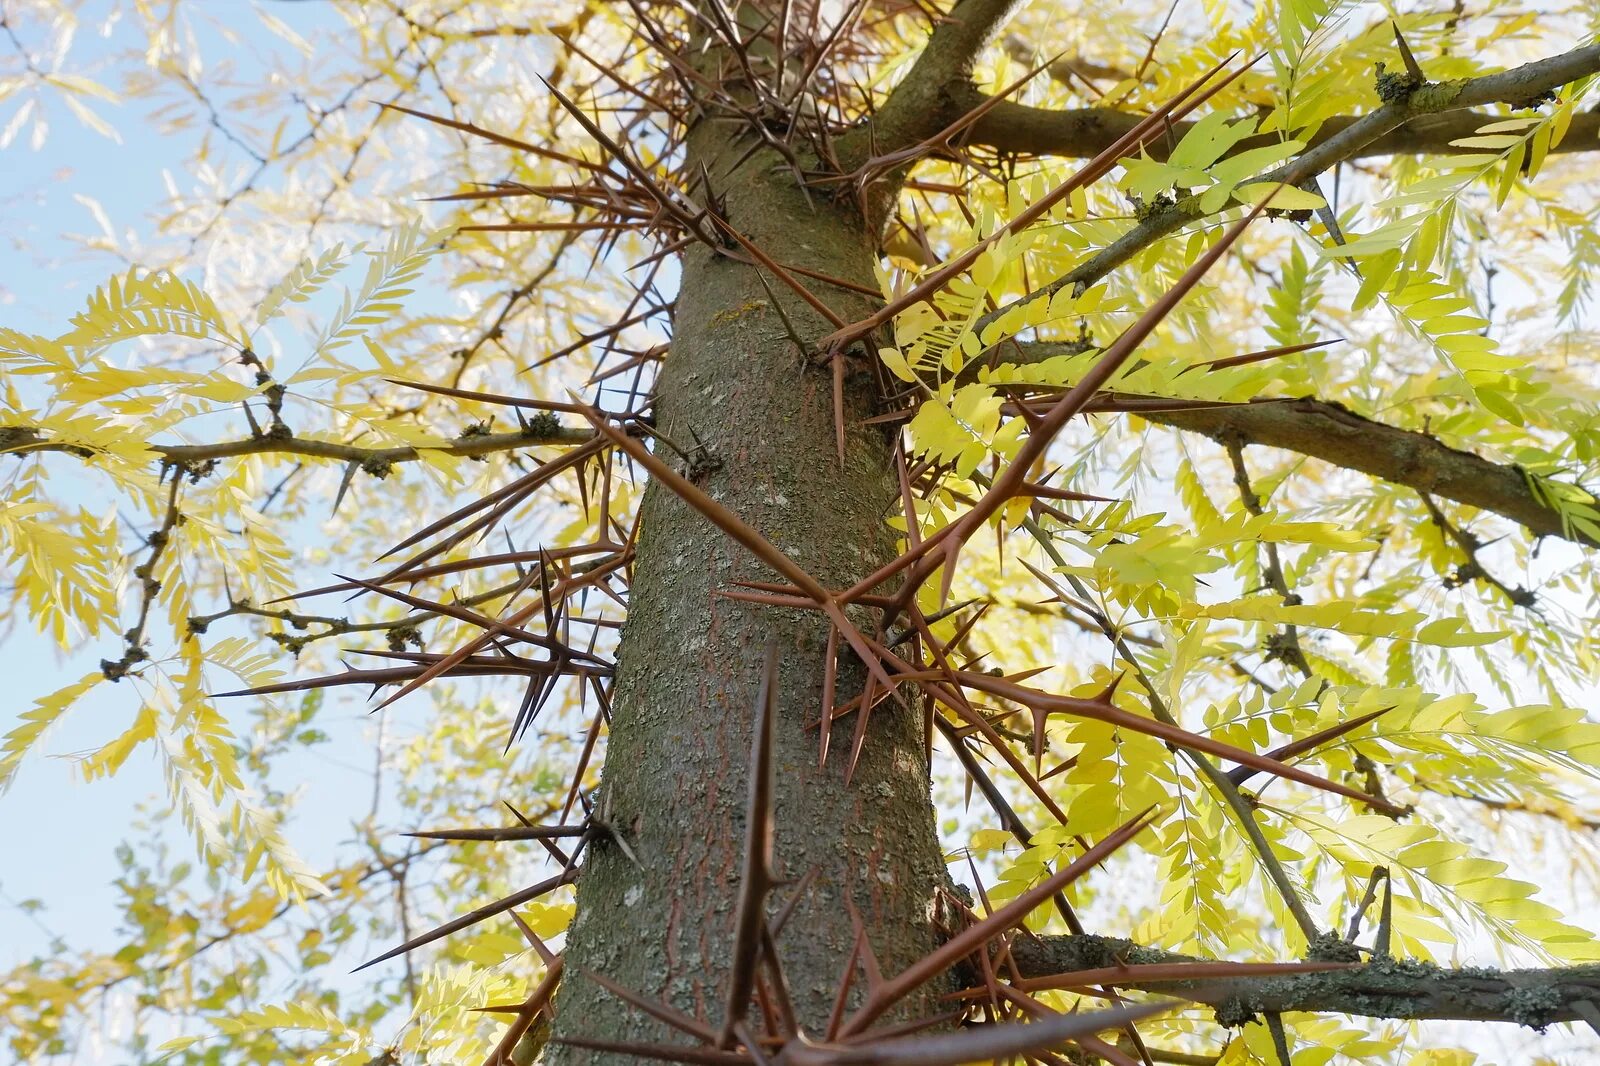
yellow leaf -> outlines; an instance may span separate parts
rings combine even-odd
[[[1274,183],[1254,183],[1241,186],[1234,191],[1234,198],[1243,203],[1254,205],[1270,198],[1270,208],[1274,210],[1312,210],[1325,207],[1327,203],[1320,195],[1290,186]]]

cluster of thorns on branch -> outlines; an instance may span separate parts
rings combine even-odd
[[[828,588],[643,442],[651,436],[689,462],[691,455],[656,432],[639,394],[660,349],[638,352],[593,376],[591,385],[632,372],[626,411],[608,413],[576,398],[563,402],[476,392],[452,385],[397,383],[438,395],[588,421],[592,437],[402,540],[385,557],[426,545],[372,579],[348,579],[292,597],[369,592],[482,631],[452,651],[364,650],[394,664],[248,690],[262,694],[333,685],[398,686],[380,708],[441,677],[515,676],[527,680],[507,746],[525,733],[564,678],[573,681],[590,724],[557,822],[415,833],[443,840],[538,841],[560,865],[560,873],[400,944],[366,965],[401,955],[498,914],[509,913],[545,963],[545,975],[524,1002],[486,1007],[514,1018],[488,1062],[501,1065],[549,1007],[564,964],[514,909],[573,881],[585,848],[602,839],[629,853],[629,843],[582,791],[597,741],[609,717],[613,666],[597,640],[616,620],[579,613],[593,597],[624,607],[638,526],[624,529],[610,511],[616,457],[625,456],[782,578],[720,590],[730,600],[822,613],[829,625],[816,730],[818,764],[828,760],[835,725],[853,716],[844,772],[853,774],[875,707],[921,694],[929,749],[938,731],[1005,824],[1026,845],[1030,836],[973,755],[997,754],[1050,815],[1067,818],[1042,781],[1049,715],[1093,719],[1157,738],[1202,762],[1212,756],[1237,765],[1225,778],[1233,790],[1253,773],[1267,773],[1398,815],[1388,800],[1285,762],[1360,727],[1374,715],[1345,722],[1263,756],[1115,705],[1115,684],[1089,699],[1053,694],[963,660],[960,644],[984,611],[967,614],[950,640],[938,639],[932,625],[970,605],[926,614],[916,594],[938,574],[945,601],[962,548],[1013,500],[1028,499],[1030,533],[1039,517],[1068,517],[1048,502],[1094,499],[1029,480],[1030,472],[1073,416],[1093,411],[1136,410],[1140,401],[1103,391],[1149,335],[1267,207],[1269,199],[1238,220],[1067,389],[1010,397],[1007,412],[1026,419],[1030,432],[1020,449],[960,516],[926,535],[919,529],[915,497],[939,484],[940,468],[895,454],[907,543],[900,556],[845,590]],[[1123,1006],[1114,986],[1181,975],[1248,978],[1345,968],[1351,962],[1149,964],[1023,979],[1010,961],[1008,945],[1032,909],[1053,900],[1070,929],[1083,931],[1061,891],[1150,825],[1151,811],[1138,815],[1095,844],[1079,837],[1081,856],[984,918],[946,892],[947,939],[899,975],[881,975],[860,920],[825,1032],[802,1034],[790,1004],[777,940],[811,876],[801,877],[772,919],[766,905],[779,884],[773,870],[772,736],[777,660],[769,651],[754,717],[745,856],[722,1023],[713,1025],[591,973],[620,999],[694,1041],[694,1045],[626,1045],[566,1037],[569,1044],[713,1066],[955,1063],[1019,1055],[1057,1065],[1063,1044],[1121,1066],[1138,1060],[1095,1034],[1124,1028],[1140,1060],[1152,1061],[1132,1025],[1167,1005]],[[556,187],[506,183],[442,199],[496,201],[533,196],[592,213],[584,221],[483,223],[468,230],[599,232],[598,261],[626,231],[660,237],[635,301],[617,324],[584,341],[604,341],[608,356],[624,328],[668,308],[667,301],[646,302],[661,262],[695,241],[772,277],[834,326],[822,340],[809,344],[784,320],[800,350],[833,369],[837,442],[844,449],[843,363],[847,352],[907,308],[931,299],[1002,237],[1022,231],[1158,138],[1244,72],[1231,56],[1194,81],[995,233],[942,264],[867,319],[846,322],[806,282],[859,291],[864,287],[777,260],[723,217],[708,174],[679,176],[701,187],[703,203],[662,180],[553,85],[552,96],[607,153],[599,163],[420,111],[400,110],[584,172],[584,182]],[[688,9],[697,34],[718,44],[731,68],[722,79],[697,68],[640,0],[630,0],[643,44],[663,60],[656,85],[635,86],[566,36],[566,46],[644,104],[633,123],[669,116],[680,131],[705,114],[746,124],[753,153],[773,149],[805,188],[865,190],[880,177],[930,153],[962,158],[960,134],[1023,80],[912,147],[871,158],[849,173],[809,171],[802,161],[836,161],[829,137],[843,127],[820,112],[811,85],[849,43],[859,3],[829,32],[790,34],[788,4],[747,37],[718,0]],[[571,472],[598,530],[589,544],[440,561],[448,552],[487,533],[543,487]],[[439,578],[506,566],[515,570],[498,617],[400,589]],[[904,996],[960,963],[981,977],[948,1015],[875,1026]],[[1031,993],[1068,988],[1120,1004],[1105,1012],[1059,1015]],[[846,647],[866,669],[860,693],[838,692],[839,663]],[[1029,716],[1032,764],[1013,749],[1005,721],[1020,709]],[[1031,1020],[927,1036],[917,1031],[975,1017]],[[752,68],[757,41],[780,61],[770,86]],[[1091,611],[1042,571],[1035,572],[1060,602]],[[850,606],[877,612],[873,632],[851,620]],[[1227,366],[1302,350],[1301,346],[1226,359]],[[847,1010],[858,971],[865,977],[858,1007]],[[988,714],[973,697],[996,701],[1012,709]],[[670,135],[657,157],[669,158],[678,144]]]

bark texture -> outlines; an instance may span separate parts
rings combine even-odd
[[[1552,536],[1595,547],[1594,540],[1566,526],[1559,513],[1547,507],[1533,492],[1526,474],[1516,466],[1496,463],[1448,445],[1423,433],[1399,429],[1361,416],[1335,404],[1305,398],[1208,409],[1145,414],[1148,420],[1217,439],[1282,448],[1501,515],[1541,537]]]
[[[1332,1012],[1372,1018],[1511,1022],[1540,1029],[1556,1022],[1588,1021],[1600,999],[1600,967],[1592,964],[1558,968],[1506,970],[1478,967],[1447,969],[1428,963],[1380,957],[1349,970],[1279,976],[1265,979],[1212,977],[1142,982],[1135,977],[1114,982],[1121,987],[1138,988],[1216,1007],[1218,1024],[1238,1026],[1262,1014],[1278,1012]],[[1124,939],[1086,935],[1017,939],[1011,952],[1026,987],[1050,987],[1049,976],[1144,964],[1208,962],[1142,945]]]
[[[1146,421],[1207,436],[1223,444],[1235,443],[1279,448],[1500,515],[1519,524],[1538,537],[1557,537],[1590,547],[1600,547],[1600,542],[1566,521],[1534,493],[1528,474],[1517,465],[1497,462],[1452,446],[1426,433],[1397,427],[1362,416],[1339,404],[1302,396],[1172,411],[1146,410],[1138,413]],[[1000,348],[995,362],[1025,365],[1084,350],[1081,344],[1057,342],[1023,342]],[[977,380],[985,362],[975,360],[969,367],[968,380]],[[1588,493],[1582,485],[1571,489]]]
[[[578,915],[568,941],[569,975],[557,999],[555,1035],[615,1040],[681,1040],[586,979],[594,971],[718,1026],[722,1021],[743,847],[751,727],[764,646],[775,638],[781,651],[776,729],[776,865],[783,878],[819,873],[778,942],[799,1020],[810,1032],[822,1030],[854,936],[846,899],[858,907],[885,973],[895,973],[933,946],[930,909],[942,878],[920,716],[890,703],[879,705],[852,783],[844,781],[853,716],[835,726],[832,754],[819,770],[817,732],[826,632],[821,614],[748,605],[715,595],[735,581],[778,579],[683,502],[654,482],[646,491],[629,615],[622,636],[601,809],[639,858],[637,867],[613,844],[593,850],[578,881]],[[659,431],[694,457],[686,463],[659,445],[655,449],[829,587],[842,588],[892,557],[893,541],[883,521],[896,495],[887,436],[877,427],[856,428],[872,392],[865,365],[855,364],[847,382],[847,449],[842,466],[836,454],[830,371],[805,361],[773,302],[808,340],[827,333],[829,324],[773,277],[770,295],[751,267],[698,246],[685,253],[670,356],[660,372],[654,408]],[[707,121],[690,134],[690,172],[704,162],[731,225],[782,261],[871,285],[874,241],[853,208],[814,194],[810,204],[772,153],[761,151],[732,170],[750,144]],[[870,298],[817,281],[807,286],[848,321],[870,313]],[[559,1064],[633,1061],[556,1044],[550,1053]],[[862,671],[847,649],[840,655],[840,701],[861,688]],[[913,999],[907,1009],[927,1013],[930,1003]]]

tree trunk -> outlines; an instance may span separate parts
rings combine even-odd
[[[775,639],[780,661],[775,743],[777,872],[795,880],[815,866],[818,874],[786,928],[778,947],[802,1027],[822,1032],[854,937],[847,898],[859,909],[884,972],[893,975],[933,946],[930,913],[942,874],[920,715],[887,701],[876,708],[852,782],[844,782],[854,716],[840,720],[826,766],[818,768],[818,732],[827,627],[820,614],[754,606],[715,595],[736,580],[781,580],[660,484],[646,489],[628,619],[623,631],[601,806],[639,860],[637,866],[613,843],[591,850],[577,886],[578,912],[567,944],[568,974],[557,1000],[555,1035],[615,1040],[682,1040],[601,989],[583,973],[596,972],[719,1027],[723,1020],[743,852],[752,724],[765,645]],[[872,413],[869,368],[857,362],[846,379],[846,459],[837,458],[830,372],[796,349],[772,299],[809,342],[832,327],[773,276],[771,296],[750,267],[696,245],[684,253],[671,352],[657,381],[654,406],[659,432],[697,459],[688,464],[659,444],[654,449],[832,589],[844,588],[893,556],[893,537],[884,522],[897,497],[888,434],[859,422]],[[689,174],[704,162],[731,224],[774,258],[870,286],[875,241],[854,207],[814,191],[809,204],[786,165],[765,149],[732,169],[750,144],[727,125],[703,121],[688,138]],[[847,321],[873,311],[872,298],[820,282],[806,285]],[[864,671],[841,641],[838,699],[860,692]],[[553,1062],[639,1061],[555,1046]],[[930,996],[903,1006],[908,1015],[936,1011]]]

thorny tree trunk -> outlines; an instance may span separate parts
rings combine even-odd
[[[859,907],[885,974],[895,973],[932,947],[931,910],[942,875],[920,717],[886,700],[873,714],[867,743],[850,785],[844,781],[854,716],[839,721],[827,765],[819,770],[817,733],[826,631],[821,615],[753,606],[713,595],[734,581],[779,579],[667,490],[653,483],[646,492],[629,615],[623,634],[601,806],[640,859],[637,867],[613,844],[592,850],[578,884],[578,916],[569,937],[567,978],[557,1000],[555,1034],[619,1040],[670,1040],[665,1030],[582,976],[591,970],[721,1025],[743,848],[751,727],[764,646],[774,637],[781,657],[775,750],[777,871],[793,880],[815,865],[819,875],[778,942],[801,1025],[815,1035],[822,1031],[854,935],[846,899]],[[827,333],[827,323],[773,278],[771,296],[751,268],[696,246],[684,256],[671,353],[659,377],[654,405],[659,431],[688,452],[702,441],[707,454],[688,465],[659,445],[655,449],[832,589],[846,587],[893,556],[885,517],[897,497],[887,433],[858,422],[870,414],[871,380],[858,362],[847,377],[847,449],[842,468],[836,454],[830,371],[805,362],[772,304],[773,294],[807,341]],[[789,170],[764,150],[729,172],[749,145],[708,121],[690,135],[690,173],[704,160],[732,225],[779,260],[871,285],[875,241],[853,207],[814,192],[809,205]],[[871,313],[870,298],[818,282],[807,285],[847,321]],[[860,691],[863,671],[847,649],[840,655],[839,698]],[[574,1048],[552,1047],[553,1061],[564,1064],[613,1060]],[[930,996],[901,1008],[920,1015],[937,1009]]]

